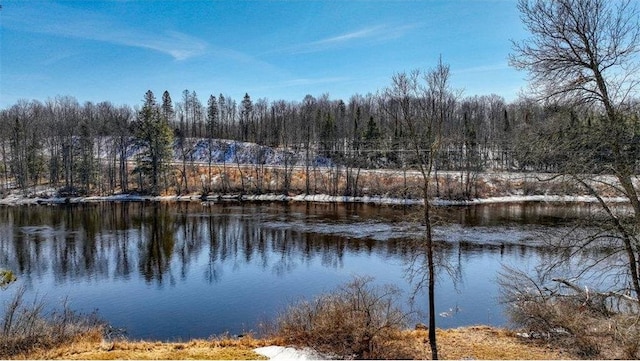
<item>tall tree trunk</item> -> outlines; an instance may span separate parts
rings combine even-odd
[[[430,215],[431,207],[428,193],[429,191],[429,181],[427,180],[424,185],[423,191],[424,201],[424,217],[426,226],[425,235],[427,252],[428,282],[428,291],[429,327],[428,336],[432,360],[438,360],[438,354],[436,338],[436,332],[435,297],[435,277],[434,254],[434,249],[432,229],[431,214]]]

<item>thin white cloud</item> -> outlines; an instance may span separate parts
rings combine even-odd
[[[152,34],[140,32],[129,29],[127,30],[117,30],[101,34],[99,33],[89,33],[84,38],[129,46],[149,49],[170,55],[177,60],[183,60],[205,54],[208,46],[206,42],[200,39],[179,32],[171,31],[164,32],[163,34]]]
[[[355,42],[371,43],[396,39],[403,36],[408,32],[420,25],[417,24],[409,24],[404,26],[381,25],[373,26],[360,29],[330,37],[302,44],[295,45],[279,50],[282,52],[287,52],[295,54],[318,52],[338,47],[342,47]]]
[[[306,45],[314,46],[332,44],[337,44],[346,42],[357,39],[361,39],[368,38],[380,35],[381,33],[383,34],[386,27],[384,26],[376,26],[358,30],[353,32],[347,33],[317,41],[308,44]]]
[[[169,55],[176,60],[183,60],[205,54],[208,47],[207,41],[176,31],[161,31],[153,32],[138,29],[93,12],[75,9],[50,3],[37,3],[40,5],[37,9],[29,8],[20,13],[12,13],[8,11],[3,20],[3,26],[11,27],[22,31],[40,33],[64,37],[84,39],[153,50]]]

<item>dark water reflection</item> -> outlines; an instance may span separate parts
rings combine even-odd
[[[29,206],[0,208],[0,267],[13,270],[30,291],[55,302],[67,298],[74,309],[87,312],[97,309],[100,315],[116,326],[125,327],[132,338],[169,339],[203,337],[224,332],[238,333],[256,329],[257,323],[270,319],[289,302],[330,290],[356,275],[371,275],[380,283],[394,283],[409,293],[410,287],[404,277],[407,261],[416,251],[408,240],[421,232],[415,209],[360,205],[263,203],[259,204],[202,204],[186,203],[104,203],[69,206]],[[503,263],[525,267],[537,264],[551,251],[540,246],[538,232],[551,227],[560,227],[569,220],[591,212],[588,207],[573,208],[536,204],[522,205],[491,205],[437,210],[441,221],[435,233],[441,242],[440,254],[461,278],[456,288],[443,271],[438,281],[437,311],[460,310],[437,321],[442,328],[477,323],[503,325],[505,320],[497,301],[496,273]],[[0,295],[5,300],[17,286],[13,287]]]

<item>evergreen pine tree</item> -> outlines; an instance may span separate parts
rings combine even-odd
[[[248,93],[246,93],[242,101],[242,106],[240,123],[241,129],[242,134],[241,134],[243,142],[248,140],[250,123],[251,123],[251,118],[253,110],[253,106],[252,101]]]
[[[162,96],[162,103],[161,107],[162,111],[162,115],[166,118],[167,122],[172,120],[175,113],[174,110],[171,97],[169,91],[165,90]]]
[[[172,131],[166,118],[162,113],[156,102],[153,92],[150,89],[145,95],[143,108],[138,112],[136,121],[133,124],[134,135],[136,144],[139,148],[139,152],[137,158],[137,165],[134,171],[140,175],[141,179],[145,178],[149,180],[151,184],[150,192],[155,195],[159,195],[159,189],[160,177],[167,169],[173,155],[172,142],[173,144],[173,136]],[[144,191],[144,185],[141,185]]]

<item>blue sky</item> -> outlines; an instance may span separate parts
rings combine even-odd
[[[204,103],[210,94],[224,94],[240,101],[246,92],[253,98],[301,100],[308,94],[319,96],[327,92],[331,99],[349,99],[352,95],[374,93],[389,85],[393,73],[434,67],[440,57],[451,66],[453,87],[463,90],[463,96],[496,94],[512,101],[526,85],[526,75],[509,67],[507,58],[511,48],[510,39],[519,40],[527,36],[520,21],[515,1],[336,1],[57,1],[32,1],[0,0],[0,107],[11,105],[19,99],[37,99],[42,101],[60,95],[70,95],[82,102],[108,100],[115,104],[139,105],[146,90],[151,89],[159,99],[162,92],[168,89],[174,101],[179,100],[184,89],[195,91]]]

